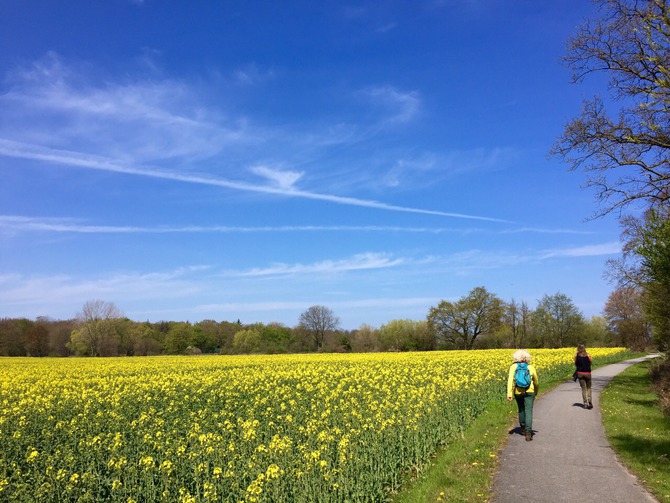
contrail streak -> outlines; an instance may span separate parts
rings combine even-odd
[[[495,218],[415,208],[388,204],[377,201],[310,192],[286,187],[279,187],[263,186],[203,176],[177,173],[156,169],[130,167],[101,157],[69,151],[36,146],[0,138],[0,156],[38,160],[57,164],[110,172],[212,186],[216,186],[238,190],[325,201],[339,204],[372,208],[393,211],[414,213],[502,223],[512,223],[505,220]]]

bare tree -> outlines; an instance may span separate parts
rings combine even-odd
[[[300,315],[299,326],[307,332],[314,343],[316,350],[320,350],[323,346],[324,339],[327,333],[332,332],[338,329],[340,323],[339,319],[332,310],[324,306],[317,306],[312,306]]]
[[[644,292],[642,288],[629,286],[619,288],[610,294],[604,308],[603,314],[606,320],[608,328],[616,338],[617,344],[638,350],[644,350],[650,342],[651,327],[646,321],[643,308],[643,298]]]
[[[513,298],[511,302],[505,305],[503,320],[510,329],[512,347],[517,348],[521,348],[526,340],[530,325],[532,312],[524,300],[519,305]]]
[[[608,87],[612,101],[623,103],[615,116],[608,114],[605,100],[597,97],[585,102],[581,114],[570,122],[550,152],[563,158],[574,169],[582,168],[588,175],[586,186],[594,189],[600,205],[598,216],[621,210],[632,203],[640,202],[645,208],[665,204],[670,198],[670,9],[665,0],[594,0],[599,6],[599,17],[585,24],[569,42],[565,63],[573,70],[573,80],[577,82],[592,73],[605,73],[609,78]]]

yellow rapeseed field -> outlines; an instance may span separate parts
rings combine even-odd
[[[464,429],[492,400],[504,400],[507,370],[511,362],[511,350],[490,350],[389,354],[238,356],[58,359],[0,358],[0,501],[23,502],[197,502],[218,501],[241,502],[379,501],[387,498],[405,471],[423,466],[437,448]],[[533,350],[534,363],[541,378],[570,375],[574,348],[559,350]],[[616,357],[624,348],[589,349],[596,361]]]

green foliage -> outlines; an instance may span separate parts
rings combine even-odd
[[[472,349],[478,337],[484,334],[493,334],[502,323],[503,309],[503,302],[495,295],[489,292],[483,287],[476,287],[466,296],[453,303],[442,300],[437,307],[431,307],[427,319],[431,328],[435,333],[440,345],[447,349]]]
[[[420,351],[431,350],[435,348],[435,337],[427,321],[406,320],[393,320],[381,326],[378,332],[379,341],[383,350],[408,351]]]
[[[646,225],[642,230],[635,251],[641,258],[641,269],[644,280],[643,286],[645,291],[644,300],[645,311],[652,326],[655,340],[661,350],[666,351],[670,349],[670,211],[649,210],[646,220]]]
[[[71,334],[70,340],[68,344],[68,348],[77,356],[91,356],[91,347],[87,337],[81,330],[74,330]]]
[[[650,366],[650,377],[654,391],[658,394],[659,400],[659,405],[663,411],[666,417],[670,418],[670,359],[666,357],[655,359]]]
[[[192,327],[190,323],[182,322],[172,323],[165,337],[165,349],[170,354],[182,354],[191,345],[192,331]]]
[[[160,354],[163,350],[163,345],[160,341],[161,338],[159,330],[147,322],[143,323],[133,323],[131,321],[128,329],[130,338],[133,342],[133,354],[144,356]]]
[[[263,353],[268,353],[272,354],[289,352],[293,341],[293,335],[290,329],[282,325],[274,323],[261,328],[260,335],[260,348]]]
[[[658,404],[658,395],[650,388],[649,361],[631,367],[615,377],[603,392],[600,399],[603,421],[608,439],[614,450],[623,462],[661,502],[670,502],[670,460],[667,456],[670,452],[670,420],[663,413]]]
[[[258,352],[261,345],[261,335],[259,331],[254,329],[245,329],[237,332],[234,337],[233,347],[237,353],[251,353]]]
[[[568,296],[559,292],[553,295],[544,295],[534,312],[533,316],[537,334],[544,347],[561,347],[577,345],[580,341],[584,324],[582,315]]]

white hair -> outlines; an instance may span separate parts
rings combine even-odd
[[[524,362],[528,363],[530,362],[532,358],[529,352],[525,350],[521,349],[519,349],[513,353],[512,357],[515,363],[516,362]]]

